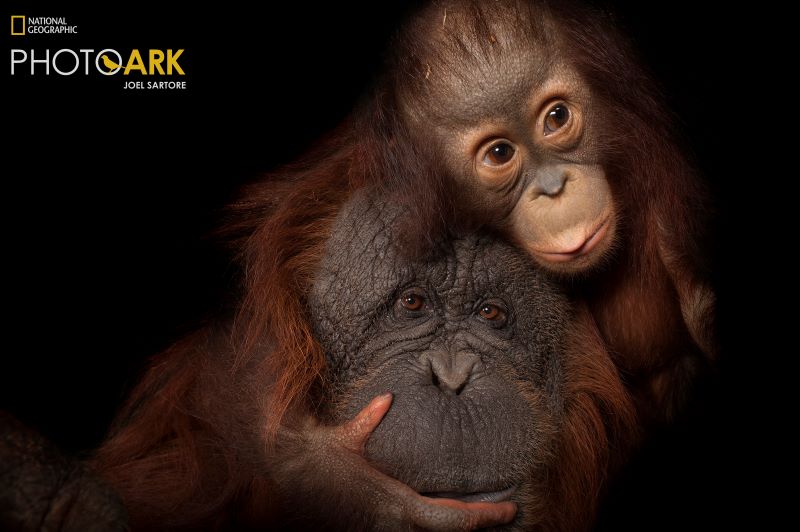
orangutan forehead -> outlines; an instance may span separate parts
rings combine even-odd
[[[484,118],[516,111],[516,107],[549,78],[560,59],[555,52],[554,33],[543,18],[528,13],[520,20],[507,14],[488,10],[466,13],[457,11],[445,13],[447,8],[442,7],[432,16],[441,15],[442,23],[435,24],[428,20],[423,34],[418,35],[417,45],[405,62],[405,79],[400,82],[409,86],[406,103],[413,113],[447,122],[472,121],[477,115]]]
[[[532,53],[510,55],[502,55],[490,61],[476,61],[471,69],[467,68],[460,71],[452,70],[445,70],[429,76],[429,88],[425,91],[429,96],[425,106],[437,116],[456,122],[464,121],[473,122],[476,117],[487,118],[517,113],[530,94],[543,84],[551,75],[550,63],[543,56]]]

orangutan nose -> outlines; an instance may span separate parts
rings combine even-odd
[[[431,383],[436,386],[444,393],[451,395],[459,395],[467,384],[481,360],[477,355],[461,352],[456,354],[452,354],[446,351],[431,351],[423,354],[423,363],[427,362],[430,372]]]
[[[531,187],[531,191],[534,196],[545,195],[551,197],[557,197],[563,190],[568,177],[567,172],[562,168],[546,168],[537,172]]]

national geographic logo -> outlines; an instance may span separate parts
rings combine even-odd
[[[23,15],[11,15],[11,36],[24,36],[30,34],[78,34],[78,26],[72,24],[67,21],[66,17],[27,17]]]
[[[187,89],[187,82],[179,78],[187,74],[180,62],[186,50],[182,48],[156,49],[141,49],[137,48],[121,51],[111,48],[103,48],[98,50],[94,48],[20,48],[10,49],[10,73],[12,77],[23,77],[46,78],[52,76],[91,76],[98,75],[107,77],[119,75],[132,78],[124,81],[123,88],[135,90],[152,89]],[[65,17],[28,17],[15,15],[11,17],[11,35],[22,36],[32,33],[47,33],[56,34],[77,33],[77,26],[70,26]],[[164,80],[163,77],[178,77],[178,80]]]

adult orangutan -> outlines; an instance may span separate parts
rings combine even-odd
[[[231,228],[243,237],[244,299],[237,321],[197,333],[155,360],[93,464],[122,496],[136,526],[167,528],[306,523],[353,528],[365,527],[458,529],[503,524],[550,529],[578,529],[588,527],[607,472],[637,437],[629,390],[649,417],[660,417],[680,401],[696,367],[713,355],[713,295],[706,284],[699,241],[703,187],[675,144],[669,118],[654,90],[605,16],[570,2],[460,1],[434,3],[412,19],[395,43],[387,74],[374,96],[312,156],[250,189]],[[96,482],[84,469],[31,465],[22,452],[21,468],[40,484],[56,528],[85,506],[123,527],[116,499],[101,485],[94,500],[81,499]],[[384,234],[351,210],[340,212],[355,190],[374,183],[397,197],[407,215]],[[476,230],[483,226],[506,236],[538,264],[565,280],[570,292],[566,298],[516,251]],[[362,264],[376,264],[380,281],[410,279],[420,291],[393,291],[390,306],[386,287],[366,286]],[[352,223],[363,223],[384,247],[349,237]],[[383,347],[411,346],[395,360],[379,349],[400,329],[410,334]],[[18,429],[12,428],[4,446],[18,454]],[[408,427],[416,427],[412,445],[399,446]],[[402,384],[425,391],[405,397]],[[463,340],[470,336],[486,338],[484,345]],[[408,314],[403,327],[388,321]],[[608,354],[625,375],[624,386]],[[14,498],[12,509],[31,508]],[[451,268],[460,284],[447,282]],[[386,337],[369,328],[382,325]],[[405,244],[391,253],[393,240]]]
[[[698,244],[703,188],[674,142],[669,119],[627,48],[600,14],[569,4],[466,1],[432,5],[415,17],[397,40],[388,72],[375,97],[311,156],[250,190],[239,204],[239,219],[230,226],[243,237],[244,301],[232,328],[200,333],[161,357],[140,386],[94,463],[122,495],[136,523],[182,526],[257,524],[279,517],[304,518],[330,526],[455,529],[506,523],[548,529],[579,529],[588,526],[614,448],[623,453],[635,433],[626,390],[609,359],[609,351],[646,417],[662,418],[680,401],[697,367],[714,354],[711,332],[713,296],[706,282]],[[404,450],[368,438],[389,405],[388,397],[378,398],[350,422],[343,421],[364,405],[371,383],[385,382],[376,371],[344,383],[363,393],[343,396],[336,364],[353,356],[331,350],[330,337],[357,335],[361,328],[333,330],[318,321],[320,269],[334,253],[330,241],[352,251],[330,226],[355,190],[377,183],[406,209],[391,239],[403,244],[388,269],[417,259],[434,271],[450,259],[427,255],[455,236],[461,243],[482,226],[507,236],[538,264],[568,280],[571,322],[563,336],[563,417],[546,410],[552,422],[514,434],[544,442],[540,432],[556,431],[549,444],[521,450],[537,467],[511,467],[559,483],[547,488],[532,480],[512,497],[517,510],[498,500],[507,497],[506,484],[481,474],[453,488],[435,483],[464,469],[464,452],[443,463],[435,448],[423,474],[401,462]],[[380,323],[385,304],[351,316],[349,305],[369,291],[347,290],[340,298],[346,324]],[[558,380],[528,380],[505,374],[533,416],[539,407],[529,386],[558,386]],[[498,264],[523,268],[519,255],[505,247]],[[464,491],[474,489],[492,503],[477,503]],[[491,465],[496,448],[477,446]],[[355,353],[358,338],[338,344]],[[546,281],[532,272],[531,283],[545,287]],[[418,491],[449,496],[436,502]],[[441,291],[422,298],[449,299]],[[369,351],[365,368],[378,356]],[[522,326],[514,334],[531,334]]]
[[[505,529],[583,530],[590,523],[606,477],[624,459],[638,432],[633,406],[614,365],[580,303],[575,305],[518,250],[491,235],[478,234],[440,242],[422,258],[409,258],[396,242],[408,211],[387,199],[359,192],[339,214],[315,271],[308,299],[309,319],[327,360],[319,385],[313,391],[317,419],[293,412],[285,417],[274,441],[269,442],[270,382],[263,371],[275,351],[268,339],[247,360],[240,360],[226,324],[211,328],[160,356],[138,387],[94,464],[123,498],[135,529],[255,528],[377,530],[461,530],[506,525]]]

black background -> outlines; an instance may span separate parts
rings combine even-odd
[[[186,73],[187,91],[125,91],[122,77],[8,75],[4,77],[3,215],[7,326],[0,370],[0,405],[79,456],[99,443],[114,412],[148,358],[223,306],[236,274],[228,254],[207,235],[216,227],[222,209],[241,185],[281,163],[289,162],[345,117],[379,68],[385,42],[408,8],[408,3],[339,4],[261,3],[258,9],[228,3],[212,8],[149,5],[138,3],[106,3],[103,10],[13,3],[6,15],[63,16],[80,28],[76,36],[5,36],[6,48],[186,49],[180,61]],[[600,520],[603,528],[688,529],[760,523],[774,515],[772,494],[764,472],[778,432],[771,417],[769,372],[779,368],[786,350],[774,351],[763,328],[765,304],[755,297],[753,261],[746,251],[763,247],[751,220],[767,216],[768,206],[752,206],[751,162],[743,139],[770,125],[773,100],[751,94],[749,87],[764,81],[760,15],[687,2],[605,2],[633,41],[683,123],[682,130],[711,186],[716,205],[714,254],[723,354],[718,373],[685,423],[659,438],[622,478]]]

